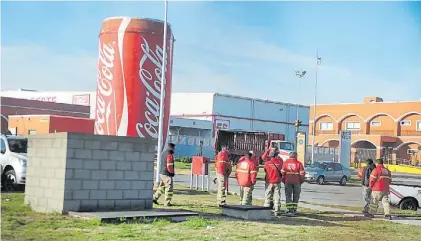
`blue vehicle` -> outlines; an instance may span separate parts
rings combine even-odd
[[[316,183],[322,185],[328,182],[338,182],[339,184],[344,186],[351,178],[351,173],[350,169],[346,168],[342,164],[333,162],[313,162],[311,165],[305,168],[305,181],[311,183]]]

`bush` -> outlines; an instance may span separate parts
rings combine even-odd
[[[192,158],[191,157],[183,156],[185,157],[181,157],[180,160],[182,163],[192,163]]]

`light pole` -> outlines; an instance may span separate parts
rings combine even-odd
[[[297,137],[299,130],[300,124],[301,126],[301,122],[299,119],[299,114],[300,100],[300,96],[301,78],[305,77],[306,71],[295,71],[295,73],[298,78],[298,83],[297,104],[296,113],[295,130],[295,138],[294,142],[295,146],[295,150],[297,150]]]
[[[166,69],[167,47],[166,49],[167,43],[167,17],[168,1],[164,0],[164,23],[163,46],[163,58],[161,72],[161,86],[160,91],[161,89],[160,98],[160,104],[159,123],[158,138],[157,159],[156,182],[158,185],[159,183],[160,177],[161,161],[162,151],[164,143],[162,143],[163,141],[163,131],[164,125],[163,127],[164,117],[164,103],[165,93],[166,73]]]
[[[317,96],[318,78],[318,68],[321,63],[322,59],[318,54],[318,50],[317,48],[316,57],[316,64],[315,81],[314,100],[313,113],[312,140],[312,147],[311,158],[311,162],[314,162],[314,156],[315,140],[316,122],[316,118]]]

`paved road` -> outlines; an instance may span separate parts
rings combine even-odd
[[[357,185],[351,185],[343,187],[338,184],[329,184],[320,186],[320,185],[304,183],[302,187],[301,201],[322,204],[338,205],[353,206],[362,206],[364,203],[361,197],[361,187]],[[253,194],[253,198],[264,199],[264,181],[258,181],[255,187]],[[175,180],[176,184],[190,185],[190,175],[176,175]],[[238,192],[239,190],[236,180],[231,178],[229,182],[229,191]],[[211,189],[216,190],[216,185],[211,181]],[[281,198],[284,202],[285,198],[283,188]],[[199,177],[199,186],[201,186],[200,182],[201,180]]]
[[[353,206],[363,206],[364,204],[362,197],[360,184],[350,184],[346,186],[341,186],[338,184],[331,184],[321,185],[304,183],[302,187],[302,191],[300,200],[311,203],[336,205]],[[393,177],[393,182],[401,182],[421,185],[421,175],[418,179],[413,176],[400,175],[394,174]],[[264,199],[264,181],[258,181],[255,187],[253,194],[253,198]],[[176,175],[175,180],[176,184],[190,185],[190,175]],[[229,185],[229,191],[238,192],[239,188],[234,178],[230,178]],[[285,199],[284,192],[282,187],[281,198],[284,202]],[[211,189],[216,190],[216,185],[211,181]],[[199,186],[201,186],[201,178],[199,178]]]

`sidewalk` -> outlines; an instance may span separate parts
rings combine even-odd
[[[328,212],[342,214],[345,216],[354,217],[365,217],[363,216],[365,215],[360,212],[353,211],[335,208],[333,208],[304,203],[300,203],[299,206],[305,208],[323,212]],[[397,217],[392,215],[392,220],[386,220],[384,221],[388,221],[396,223],[407,224],[412,225],[421,226],[421,220],[419,219],[414,219],[401,217]],[[382,215],[381,216],[377,215],[376,216],[373,220],[384,220]]]

